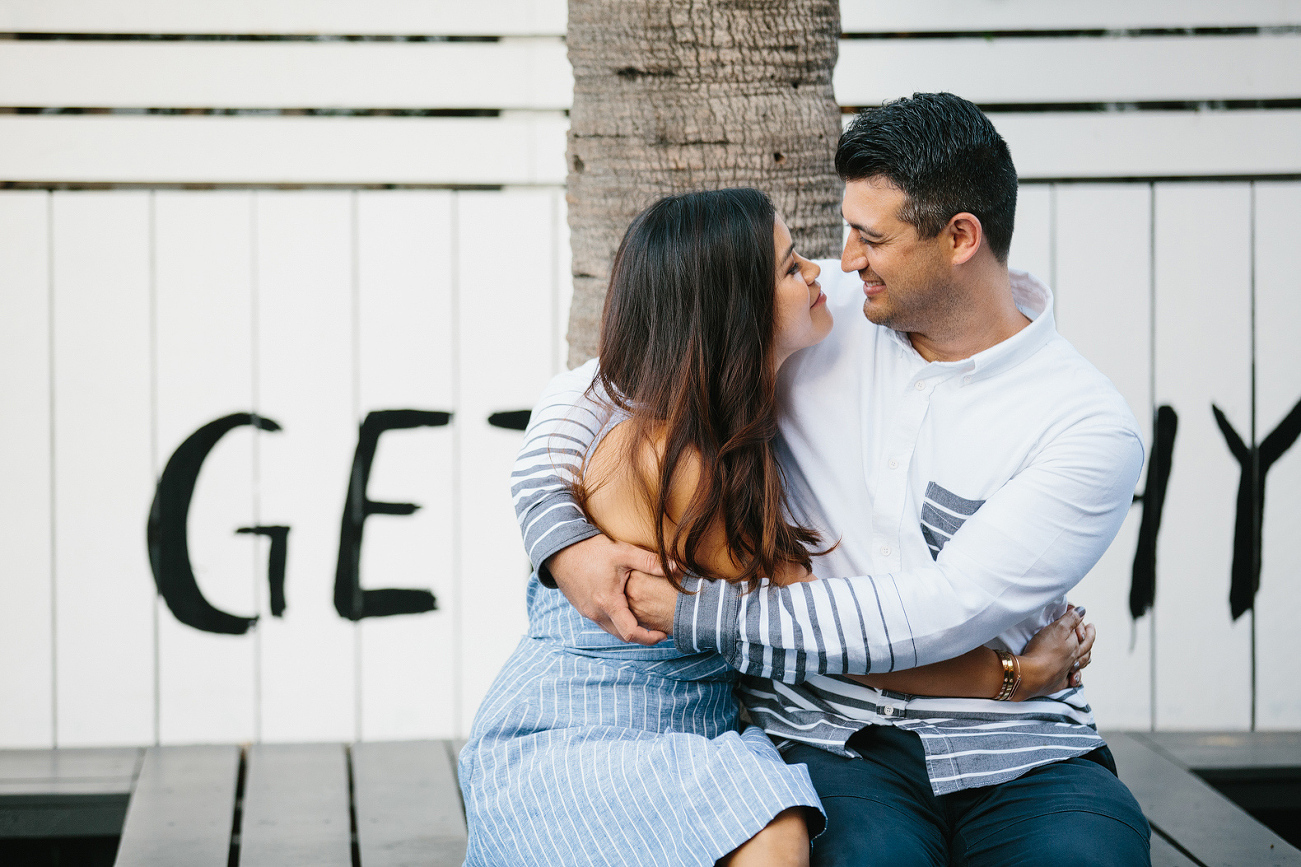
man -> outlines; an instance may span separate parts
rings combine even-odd
[[[653,641],[669,631],[682,651],[717,650],[744,675],[740,692],[752,718],[778,742],[789,761],[806,763],[828,816],[827,831],[814,842],[814,864],[1148,864],[1148,827],[1092,726],[1092,713],[1078,688],[1028,702],[923,698],[873,690],[837,675],[895,670],[947,659],[981,644],[1014,651],[1064,610],[1065,596],[1108,547],[1128,509],[1143,456],[1135,421],[1116,389],[1054,331],[1050,293],[1038,280],[1007,268],[1018,182],[1006,145],[976,106],[950,94],[918,94],[861,114],[840,139],[835,164],[846,185],[842,211],[850,229],[837,279],[824,266],[824,288],[837,323],[828,339],[788,360],[782,372],[781,456],[792,501],[801,521],[824,529],[838,547],[814,563],[820,581],[746,594],[731,584],[696,581],[694,595],[679,595],[653,574],[653,558],[596,534],[566,497],[553,471],[540,470],[539,454],[582,453],[586,444],[539,440],[549,429],[542,417],[516,465],[517,506],[530,554],[583,613],[626,639]]]

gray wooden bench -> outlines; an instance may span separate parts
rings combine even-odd
[[[462,864],[467,835],[454,770],[459,741],[419,741],[400,743],[164,747],[118,750],[0,750],[0,836],[66,836],[121,833],[118,867],[212,867],[310,864],[330,867]],[[1271,805],[1301,793],[1301,733],[1111,733],[1107,734],[1121,772],[1153,826],[1153,862],[1156,867],[1245,867],[1249,865],[1301,865],[1301,853],[1231,802],[1196,774],[1220,775],[1217,783],[1274,783]]]
[[[239,867],[282,867],[295,864],[352,867],[355,847],[358,863],[371,867],[460,866],[465,854],[466,829],[455,774],[456,741],[362,743],[351,747],[335,744],[250,746],[243,753],[236,747],[157,747],[147,751],[122,832],[117,864],[123,867],[158,867],[183,863],[192,867],[227,867],[234,849]]]
[[[1203,867],[1239,867],[1245,865],[1301,865],[1301,851],[1295,848],[1212,787],[1194,772],[1219,761],[1221,769],[1233,764],[1267,768],[1301,770],[1301,733],[1287,733],[1293,745],[1291,753],[1268,748],[1272,733],[1222,733],[1218,736],[1227,739],[1217,751],[1203,746],[1199,754],[1197,736],[1183,733],[1105,733],[1122,779],[1131,789],[1152,826],[1153,866],[1196,865]],[[1231,744],[1239,748],[1238,758],[1233,758]],[[1273,764],[1265,764],[1272,755]]]
[[[55,750],[33,749],[0,750],[0,838],[34,838],[116,836],[121,832],[129,801],[145,750],[140,748],[117,749],[75,749]]]

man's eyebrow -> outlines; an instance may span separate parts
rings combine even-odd
[[[852,228],[874,239],[881,239],[885,237],[884,235],[876,231],[852,222],[846,221],[846,223]]]

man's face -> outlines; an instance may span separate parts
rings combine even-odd
[[[905,193],[887,180],[880,177],[846,182],[841,212],[850,229],[842,255],[842,270],[857,272],[864,285],[864,314],[871,322],[905,332],[929,333],[932,324],[947,320],[959,303],[948,265],[942,254],[945,232],[932,239],[920,239],[914,226],[900,219],[899,215],[906,201]]]

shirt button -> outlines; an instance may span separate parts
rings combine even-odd
[[[921,391],[925,390],[926,386],[926,382],[924,380],[920,381],[917,381],[915,385],[916,390]]]
[[[969,384],[972,380],[972,376],[968,375],[964,376],[963,380],[964,384]]]
[[[886,546],[882,546],[881,551],[882,555],[886,556],[890,556],[891,551],[890,547]]]
[[[890,469],[897,469],[899,465],[898,461],[892,458],[888,461],[888,465]]]

